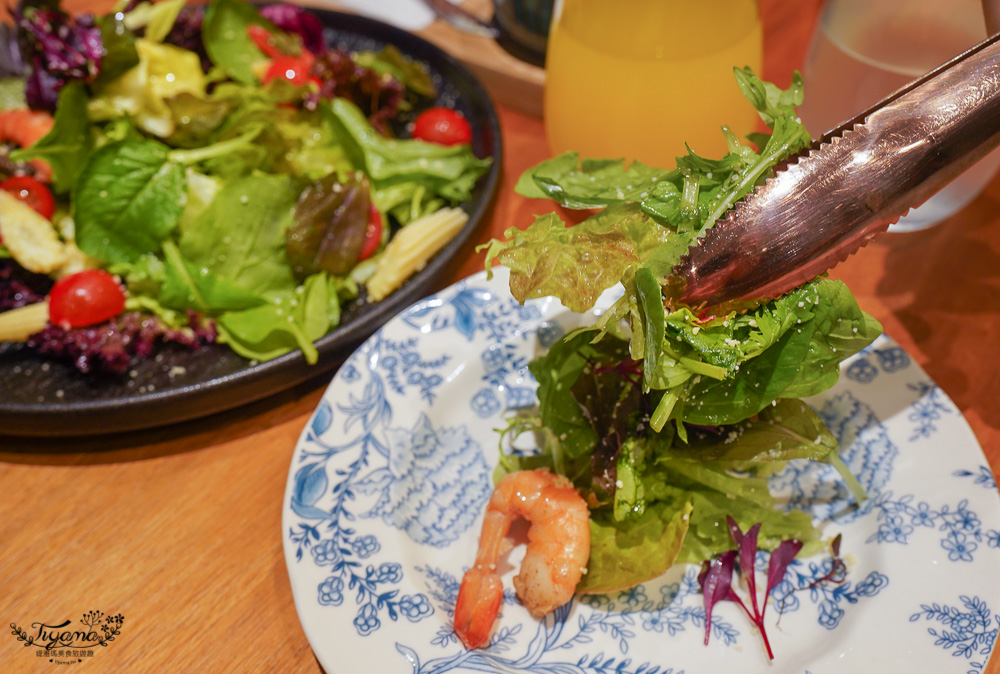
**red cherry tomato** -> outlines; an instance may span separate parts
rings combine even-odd
[[[45,218],[50,220],[55,210],[55,203],[52,193],[46,185],[33,177],[24,175],[11,177],[0,182],[0,189],[10,193],[28,205]]]
[[[383,231],[383,220],[381,214],[373,203],[370,207],[370,219],[366,230],[364,243],[358,259],[359,261],[364,260],[372,256],[377,250],[382,241]]]
[[[471,142],[472,136],[471,126],[460,113],[452,109],[444,107],[434,107],[422,112],[415,120],[412,137],[441,145],[453,145]]]
[[[66,276],[58,280],[51,289],[48,300],[50,322],[65,329],[73,327],[84,327],[105,321],[117,315],[123,311],[125,303],[125,293],[118,281],[108,272],[97,269],[89,269]]]
[[[262,79],[262,83],[266,84],[275,79],[285,79],[295,85],[300,86],[310,83],[321,84],[318,79],[310,74],[315,60],[314,54],[303,48],[297,56],[282,53],[274,43],[270,32],[262,26],[256,25],[250,25],[247,29],[247,35],[264,54],[271,59]]]
[[[247,35],[262,52],[271,59],[282,54],[273,43],[271,37],[271,33],[261,25],[252,24],[247,27]]]
[[[262,79],[262,83],[266,84],[274,79],[284,79],[297,86],[302,86],[310,82],[320,84],[318,79],[310,74],[315,59],[310,52],[304,50],[300,56],[289,56],[283,55],[274,57]]]

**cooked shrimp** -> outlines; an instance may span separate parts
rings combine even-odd
[[[0,143],[7,142],[12,142],[23,148],[29,147],[43,137],[52,129],[54,122],[53,116],[44,111],[35,111],[25,108],[20,108],[0,111]],[[37,159],[30,162],[34,168],[37,179],[47,182],[51,177],[51,167],[43,160]]]
[[[478,648],[486,645],[501,603],[503,590],[497,568],[503,542],[512,523],[520,517],[529,521],[528,543],[519,573],[513,580],[518,598],[534,617],[541,617],[569,601],[584,572],[590,553],[589,513],[586,503],[567,478],[541,469],[513,473],[503,478],[497,485],[487,506],[475,562],[463,577],[455,609],[454,629],[467,648]]]

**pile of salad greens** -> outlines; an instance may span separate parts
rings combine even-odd
[[[168,331],[212,321],[221,341],[246,358],[265,360],[299,348],[311,363],[318,357],[313,342],[339,325],[342,304],[362,296],[382,250],[397,229],[435,211],[467,200],[491,161],[476,157],[468,144],[443,145],[402,137],[414,114],[437,95],[427,68],[390,46],[380,51],[349,53],[326,46],[318,18],[293,5],[256,6],[237,0],[214,0],[206,6],[185,5],[185,0],[126,3],[106,16],[68,16],[51,0],[22,3],[14,13],[16,28],[2,31],[0,118],[12,109],[55,110],[52,130],[31,146],[1,153],[0,172],[31,171],[30,161],[44,160],[51,168],[50,187],[57,203],[52,222],[60,242],[80,253],[73,259],[118,275],[127,290],[126,310],[157,321]],[[17,268],[17,259],[0,242],[0,281],[32,285],[31,275]],[[380,224],[373,252],[361,253],[376,217]],[[51,325],[44,339],[60,339]]]
[[[802,83],[797,73],[788,91],[761,81],[748,69],[736,69],[737,83],[771,131],[742,142],[724,127],[729,152],[715,161],[688,152],[669,170],[615,160],[582,160],[571,152],[544,162],[522,175],[516,189],[527,197],[548,198],[569,209],[600,209],[575,226],[568,226],[553,212],[539,217],[523,231],[512,228],[489,244],[487,268],[495,259],[510,269],[510,290],[517,300],[553,295],[574,312],[591,310],[601,293],[620,282],[625,291],[594,325],[568,333],[529,366],[538,383],[538,408],[512,418],[502,440],[498,474],[545,466],[571,479],[591,507],[591,558],[578,592],[597,593],[626,588],[659,575],[676,562],[702,562],[733,548],[727,515],[744,531],[760,523],[760,546],[771,550],[787,539],[799,539],[808,554],[822,547],[820,535],[806,512],[782,510],[768,489],[768,478],[792,458],[833,464],[857,499],[864,499],[863,490],[837,455],[837,441],[804,399],[827,389],[838,380],[840,362],[869,344],[882,332],[880,324],[861,310],[844,283],[821,276],[776,299],[742,311],[713,314],[719,308],[685,307],[673,298],[671,270],[687,250],[730,207],[769,175],[777,162],[808,145],[811,139],[794,111],[802,100]],[[538,451],[514,451],[521,433],[534,434]]]

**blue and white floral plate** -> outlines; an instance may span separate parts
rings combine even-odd
[[[753,626],[734,604],[724,602],[715,609],[710,645],[704,646],[705,616],[693,566],[674,567],[664,578],[616,595],[580,598],[541,621],[532,619],[509,592],[490,648],[467,653],[450,629],[460,578],[474,557],[482,508],[490,493],[500,428],[511,409],[534,404],[534,383],[526,367],[531,358],[566,331],[590,319],[569,313],[555,300],[531,301],[520,307],[510,296],[504,269],[491,280],[477,275],[409,308],[374,335],[340,368],[295,448],[285,496],[282,533],[288,571],[300,620],[320,663],[328,673],[536,672],[550,674],[705,674],[725,671],[812,674],[852,672],[965,673],[984,670],[1000,624],[1000,497],[980,447],[958,410],[897,344],[884,337],[845,364],[839,385],[810,401],[842,442],[842,456],[871,495],[860,510],[844,509],[849,501],[834,472],[824,465],[792,465],[773,479],[792,507],[812,509],[831,537],[839,531],[849,574],[844,583],[814,583],[830,569],[828,556],[794,560],[768,611],[767,625],[776,660],[769,663]],[[515,550],[504,578],[507,588],[520,558]]]

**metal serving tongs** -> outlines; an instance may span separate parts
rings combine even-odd
[[[776,298],[833,267],[885,230],[911,208],[916,207],[1000,144],[1000,37],[999,33],[894,93],[870,109],[833,130],[784,163],[783,167],[727,212],[688,252],[673,271],[685,282],[679,298],[688,305],[721,305]]]

